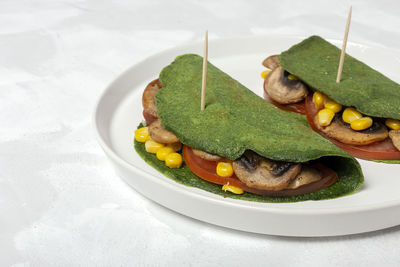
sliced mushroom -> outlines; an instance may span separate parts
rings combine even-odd
[[[178,142],[174,143],[168,143],[169,146],[175,151],[180,151],[182,148],[182,144],[181,142]]]
[[[275,101],[281,104],[287,104],[296,103],[301,101],[307,96],[308,90],[306,86],[298,79],[289,79],[288,77],[290,74],[280,67],[277,67],[269,73],[265,80],[264,87],[265,92]]]
[[[391,139],[395,147],[400,151],[400,130],[392,130],[390,131],[389,132],[389,136]]]
[[[148,84],[143,93],[142,98],[142,103],[144,111],[149,114],[155,117],[157,117],[157,110],[155,102],[155,95],[160,88],[162,88],[162,86],[158,79],[156,79]]]
[[[316,114],[314,118],[314,123],[318,130],[324,133],[329,137],[337,140],[341,142],[346,144],[357,145],[367,145],[375,142],[385,140],[388,136],[388,132],[386,128],[381,123],[376,122],[368,129],[361,131],[357,131],[353,130],[341,120],[339,114],[336,115],[330,125],[325,127],[320,125],[318,121],[318,114]]]
[[[294,180],[292,180],[286,188],[289,189],[295,189],[300,187],[301,186],[312,183],[318,181],[322,178],[322,176],[321,172],[314,168],[307,166],[303,166],[301,172],[296,176]]]
[[[276,171],[281,164],[277,164],[277,162],[258,156],[254,161],[254,158],[249,159],[247,156],[242,156],[241,158],[233,162],[233,169],[237,177],[244,183],[248,186],[254,188],[264,190],[280,190],[285,188],[296,175],[300,172],[301,168],[301,164],[294,164],[286,165],[283,172],[281,171]],[[277,175],[273,174],[277,172]]]
[[[212,161],[217,161],[221,159],[221,157],[217,155],[213,154],[211,154],[207,152],[200,150],[192,148],[193,153],[197,156],[205,160]]]
[[[268,68],[272,70],[278,67],[280,67],[279,56],[280,55],[273,55],[268,57],[263,61],[262,65],[263,65]]]
[[[179,142],[179,140],[177,136],[173,133],[163,128],[159,119],[157,119],[157,120],[150,124],[149,129],[148,127],[150,137],[157,142],[167,144]]]

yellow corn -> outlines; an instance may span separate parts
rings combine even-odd
[[[171,147],[167,146],[163,147],[157,150],[156,155],[157,158],[162,161],[165,161],[165,159],[167,155],[175,152]]]
[[[344,110],[342,116],[343,121],[350,124],[351,122],[355,120],[360,119],[363,117],[361,113],[356,110],[355,108],[349,107]]]
[[[166,165],[171,168],[180,168],[182,164],[182,156],[178,153],[173,152],[175,153],[171,153],[166,156],[165,161]]]
[[[218,175],[222,177],[229,177],[233,175],[233,170],[232,163],[228,162],[224,162],[220,161],[222,162],[218,162],[216,169],[217,176]]]
[[[135,139],[139,142],[143,142],[141,143],[148,141],[150,137],[149,136],[148,127],[144,127],[140,128],[136,130],[135,131]]]
[[[164,147],[166,145],[153,141],[155,140],[147,140],[145,143],[145,148],[148,153],[156,154],[159,149]]]
[[[271,71],[272,70],[266,70],[262,72],[261,75],[262,78],[265,79]]]
[[[327,100],[325,103],[324,107],[330,109],[335,113],[339,112],[342,108],[342,105],[336,102],[331,100]]]
[[[325,95],[321,93],[316,91],[313,95],[313,99],[312,99],[314,103],[316,108],[319,110],[324,108],[324,104],[325,104],[326,97]]]
[[[229,183],[222,186],[222,190],[226,192],[227,191],[228,191],[235,194],[242,194],[245,192],[242,189],[234,186],[229,185],[229,184]]]
[[[364,130],[372,126],[373,120],[369,117],[362,117],[362,118],[354,120],[350,123],[350,125],[352,129],[357,131]]]
[[[288,79],[293,80],[297,80],[298,79],[295,75],[289,74],[288,77]]]
[[[330,125],[335,115],[335,113],[330,109],[324,108],[318,112],[318,121],[321,126],[326,126]]]
[[[175,151],[180,151],[182,147],[182,143],[178,142],[174,143],[167,144],[167,146],[171,148]]]
[[[400,130],[400,121],[395,119],[387,119],[385,123],[386,125],[387,126],[392,129],[395,130]]]

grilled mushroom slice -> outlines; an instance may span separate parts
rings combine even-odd
[[[192,152],[197,156],[205,160],[212,161],[217,161],[221,159],[221,157],[217,155],[213,154],[200,150],[192,148]]]
[[[292,180],[286,188],[289,189],[295,189],[308,184],[318,181],[322,178],[322,175],[320,171],[312,167],[308,166],[303,166],[301,172],[296,176],[294,180]]]
[[[375,142],[385,140],[388,136],[388,132],[386,128],[382,123],[376,122],[369,128],[365,130],[361,131],[356,131],[351,129],[349,125],[344,122],[341,118],[341,114],[337,113],[329,126],[321,126],[318,121],[318,114],[315,115],[314,119],[314,123],[318,130],[324,133],[329,137],[337,140],[341,142],[346,144],[357,145],[367,145]]]
[[[280,55],[273,55],[268,57],[263,61],[262,65],[263,65],[268,68],[272,70],[278,67],[280,67],[279,56]]]
[[[400,130],[392,130],[390,131],[389,132],[389,136],[391,139],[395,147],[400,151]]]
[[[159,119],[158,119],[149,125],[149,134],[151,138],[157,142],[167,144],[180,142],[177,136],[173,133],[163,128]]]
[[[250,187],[263,190],[280,190],[285,188],[289,184],[291,180],[295,178],[301,169],[301,164],[276,162],[259,156],[254,153],[243,155],[241,158],[233,162],[233,169],[238,179]]]
[[[170,147],[175,151],[180,151],[182,148],[182,143],[180,142],[176,142],[174,143],[168,143],[169,147]]]
[[[142,98],[142,103],[144,111],[149,114],[155,117],[157,117],[157,110],[155,102],[155,95],[157,92],[162,86],[158,79],[155,80],[148,84],[143,93]]]
[[[264,89],[269,96],[275,101],[281,104],[287,104],[296,103],[302,101],[306,97],[308,92],[307,88],[300,80],[296,79],[289,79],[289,73],[279,66],[271,71],[266,78],[264,84]]]

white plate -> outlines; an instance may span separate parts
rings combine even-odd
[[[327,236],[352,234],[382,229],[400,224],[400,165],[391,165],[360,161],[365,175],[365,184],[357,193],[344,197],[330,200],[280,204],[258,203],[224,198],[199,189],[183,186],[164,176],[145,163],[135,152],[132,142],[135,128],[142,119],[141,95],[147,83],[158,77],[162,68],[172,62],[176,56],[186,53],[202,54],[202,42],[199,42],[171,49],[153,56],[133,66],[111,83],[100,98],[94,116],[94,122],[99,142],[120,176],[139,192],[155,202],[182,214],[213,224],[250,232],[289,236]],[[209,44],[209,61],[260,95],[262,94],[262,81],[260,74],[264,69],[261,63],[265,57],[285,50],[303,38],[280,36],[259,36],[255,37],[212,40]],[[349,43],[347,48],[349,53],[376,68],[399,83],[400,77],[396,70],[400,69],[399,52],[397,51]]]

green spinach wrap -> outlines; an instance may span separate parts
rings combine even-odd
[[[202,69],[202,57],[190,54],[177,57],[169,66],[163,69],[159,77],[162,87],[155,95],[157,114],[163,129],[174,134],[184,146],[184,158],[186,162],[181,168],[173,169],[168,167],[154,155],[146,152],[145,144],[135,141],[135,149],[146,161],[167,176],[182,184],[195,187],[227,197],[264,202],[289,202],[326,199],[334,198],[352,193],[363,184],[363,174],[357,161],[349,155],[313,131],[302,116],[281,111],[208,62],[206,97],[206,109],[200,112]],[[291,185],[303,171],[315,168],[323,177],[324,171],[315,166],[324,166],[337,174],[338,180],[328,187],[322,186],[320,190],[293,196],[275,194],[263,195],[246,192],[242,194],[234,194],[221,190],[221,185],[208,182],[194,174],[185,151],[187,147],[221,157],[225,161],[232,162],[235,173],[242,182],[251,187],[252,180],[242,181],[238,174],[257,172],[262,164],[277,176],[292,172],[298,165],[296,176],[291,177],[285,185]],[[283,187],[275,191],[290,190],[292,187]],[[150,130],[154,122],[149,126]],[[277,165],[279,170],[274,169]],[[283,170],[283,174],[278,172]]]
[[[363,159],[384,161],[393,163],[400,160],[400,85],[362,62],[349,55],[345,55],[343,69],[340,82],[336,82],[339,61],[341,53],[340,49],[319,36],[312,36],[276,56],[267,58],[264,65],[273,69],[270,75],[266,78],[264,86],[267,96],[276,101],[277,106],[284,106],[289,109],[297,105],[303,105],[303,110],[312,128],[352,155]],[[279,98],[284,90],[283,86],[292,93]],[[280,105],[285,101],[290,101],[288,105]],[[296,93],[301,94],[301,98],[295,98]]]
[[[400,85],[362,62],[351,56],[346,54],[344,61],[343,69],[340,82],[336,84],[336,79],[341,50],[329,42],[318,36],[311,36],[287,50],[281,53],[279,60],[282,67],[290,73],[295,75],[309,86],[318,90],[337,102],[345,106],[353,106],[360,112],[369,116],[387,118],[400,119]]]

